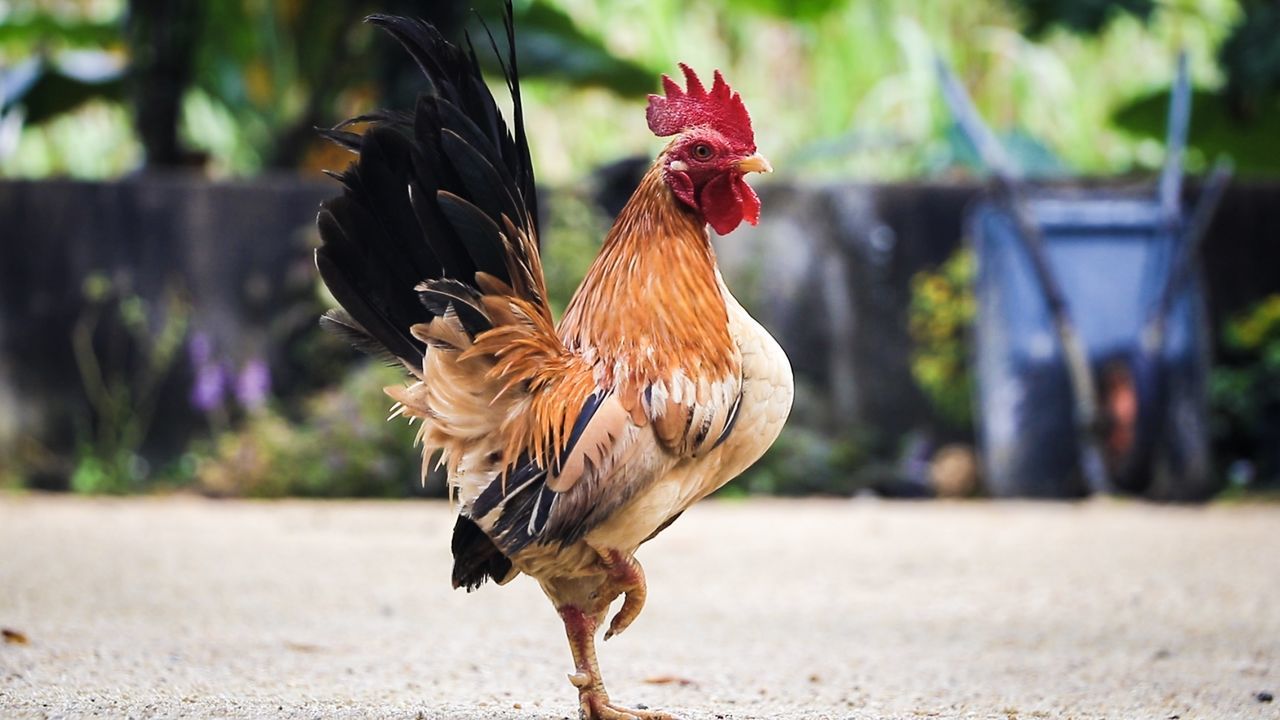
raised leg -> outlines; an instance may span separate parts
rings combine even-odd
[[[622,553],[616,550],[610,550],[600,554],[610,582],[616,590],[624,595],[623,605],[614,616],[604,636],[605,641],[624,631],[638,616],[643,608],[647,594],[647,586],[642,568],[632,555]]]

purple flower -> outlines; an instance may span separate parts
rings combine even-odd
[[[191,401],[194,406],[202,411],[207,413],[221,406],[227,387],[227,374],[222,365],[215,363],[197,364],[191,395]]]
[[[260,358],[252,358],[245,363],[237,377],[235,391],[237,400],[241,406],[249,410],[260,408],[268,399],[271,387],[271,376],[268,364]]]

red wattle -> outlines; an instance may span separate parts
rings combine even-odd
[[[715,177],[704,186],[700,195],[700,208],[707,221],[718,234],[726,235],[735,229],[744,219],[754,226],[759,221],[760,203],[757,195],[744,180],[742,175],[734,173],[727,173]]]

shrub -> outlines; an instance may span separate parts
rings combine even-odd
[[[972,250],[961,248],[936,270],[919,272],[912,279],[909,312],[909,331],[915,345],[911,358],[912,375],[931,402],[939,417],[955,429],[966,430],[972,425],[973,378],[970,367],[968,333],[976,315],[976,302],[973,292],[976,264]]]
[[[1212,372],[1210,384],[1213,440],[1217,454],[1233,466],[1231,479],[1238,485],[1249,485],[1256,479],[1268,485],[1280,482],[1280,345],[1280,294],[1274,294],[1227,322],[1222,333],[1224,356]]]
[[[386,421],[392,402],[380,389],[405,381],[404,371],[369,362],[353,367],[340,386],[320,391],[303,402],[300,417],[291,420],[277,409],[268,407],[251,414],[238,429],[220,434],[209,456],[200,461],[195,474],[202,491],[215,495],[258,497],[398,497],[422,493],[420,482],[420,452],[414,448],[415,428],[403,420]],[[433,483],[428,490],[443,496],[443,487]]]

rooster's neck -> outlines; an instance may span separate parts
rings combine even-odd
[[[619,214],[606,238],[601,254],[620,249],[611,246],[634,244],[643,244],[651,246],[688,245],[702,248],[711,254],[711,247],[704,220],[698,212],[686,205],[677,198],[663,178],[665,153],[645,173],[633,194]],[[715,263],[713,253],[710,262]]]
[[[652,377],[665,376],[674,368],[716,369],[734,350],[728,327],[728,317],[712,247],[703,217],[677,199],[661,176],[665,158],[660,157],[644,176],[610,231],[599,254],[570,303],[559,328],[567,347],[594,356],[606,366],[627,367],[629,374]]]

